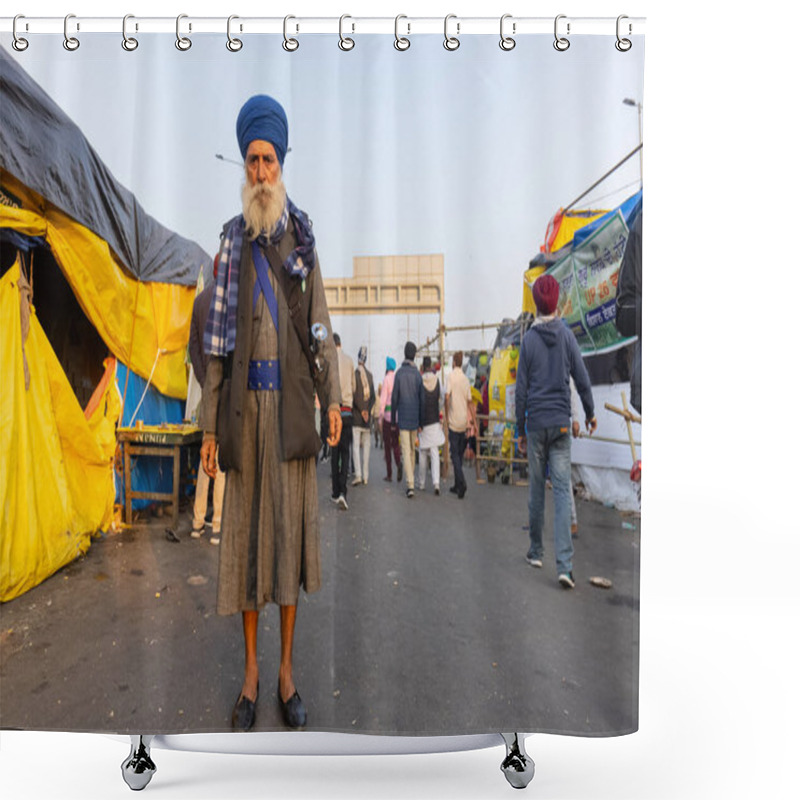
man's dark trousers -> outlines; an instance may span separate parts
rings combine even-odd
[[[347,498],[347,480],[349,468],[350,450],[352,439],[352,428],[353,422],[351,414],[342,414],[342,428],[340,440],[336,447],[331,448],[331,461],[332,495],[334,499],[340,496]]]
[[[463,456],[466,446],[466,431],[458,432],[449,430],[449,439],[451,459],[453,464],[456,491],[459,496],[463,496],[467,488],[463,470]]]

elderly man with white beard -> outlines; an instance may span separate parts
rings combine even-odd
[[[321,444],[315,425],[315,391],[329,422],[328,444],[336,446],[341,432],[340,395],[337,360],[330,335],[330,322],[310,219],[288,199],[281,175],[288,144],[288,123],[282,106],[270,96],[256,95],[246,102],[238,115],[236,132],[245,167],[241,214],[224,224],[214,296],[203,341],[209,360],[200,415],[204,433],[201,455],[204,469],[213,478],[218,447],[219,463],[226,473],[216,610],[223,616],[242,612],[245,651],[243,684],[231,717],[234,730],[248,730],[254,725],[259,686],[257,639],[259,610],[269,602],[280,606],[281,656],[276,697],[287,727],[304,728],[308,715],[293,680],[293,648],[296,613],[300,587],[310,594],[321,587],[318,498],[315,459]]]

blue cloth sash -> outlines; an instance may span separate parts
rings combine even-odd
[[[257,242],[253,240],[252,245],[252,254],[257,276],[257,282],[253,296],[253,311],[255,312],[256,304],[260,295],[263,293],[276,331],[278,330],[278,306],[277,299],[271,284],[269,277],[269,265]]]
[[[248,389],[255,390],[281,390],[281,382],[280,363],[278,359],[273,360],[253,360],[249,361],[248,374]]]

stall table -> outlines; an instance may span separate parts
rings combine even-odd
[[[121,427],[117,429],[117,440],[123,448],[123,475],[125,491],[125,523],[130,524],[132,520],[132,499],[162,500],[172,502],[172,527],[177,528],[179,509],[179,495],[182,475],[181,464],[181,448],[199,444],[203,435],[202,430],[193,425],[168,424],[163,426]],[[173,458],[173,480],[171,493],[133,491],[131,487],[131,456],[142,456],[164,458]]]

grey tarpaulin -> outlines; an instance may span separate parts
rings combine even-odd
[[[195,285],[201,265],[207,282],[211,277],[211,257],[195,243],[177,235],[146,214],[134,195],[117,181],[75,124],[16,62],[4,48],[0,47],[0,167],[106,241],[121,264],[140,280]]]

